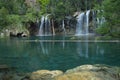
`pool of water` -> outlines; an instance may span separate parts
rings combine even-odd
[[[113,42],[105,41],[100,42],[85,40],[71,40],[71,37],[60,36],[54,37],[50,37],[45,36],[47,37],[36,37],[24,38],[0,39],[0,65],[7,65],[11,67],[14,67],[16,71],[23,72],[29,72],[42,69],[57,70],[62,70],[64,71],[68,69],[74,68],[74,67],[86,64],[103,64],[115,66],[120,66],[120,42],[112,41]]]

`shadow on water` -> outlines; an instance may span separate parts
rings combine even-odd
[[[65,70],[78,66],[85,64],[105,64],[109,65],[120,66],[120,57],[119,59],[120,53],[120,42],[98,42],[90,41],[89,43],[87,36],[84,40],[84,41],[70,40],[70,37],[63,36],[59,36],[53,37],[48,36],[44,37],[39,37],[21,38],[7,39],[0,40],[0,64],[5,64],[12,67],[15,67],[16,71],[27,72],[36,71],[34,70],[44,69],[55,70],[57,69],[65,71]],[[44,41],[44,40],[48,40],[49,41]],[[32,39],[34,41],[31,41]],[[29,39],[30,41],[28,41]]]

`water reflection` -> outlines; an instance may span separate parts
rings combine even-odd
[[[6,64],[10,66],[15,67],[19,71],[32,71],[40,69],[52,69],[50,70],[57,69],[64,70],[75,67],[80,65],[87,64],[100,64],[98,63],[104,64],[120,66],[120,57],[119,59],[120,53],[120,43],[111,43],[107,42],[103,43],[99,42],[87,42],[88,39],[87,38],[83,41],[85,42],[78,42],[66,41],[66,36],[58,38],[54,37],[50,37],[50,41],[51,40],[53,41],[44,42],[42,41],[26,42],[22,39],[8,40],[8,38],[5,42],[5,40],[0,40],[0,64]],[[41,40],[45,40],[49,37],[40,37],[37,39]],[[57,40],[59,41],[56,41]]]
[[[83,57],[88,58],[89,57],[88,52],[88,42],[83,43],[77,42],[77,52],[80,57]]]
[[[64,50],[65,47],[65,36],[63,36],[62,39],[62,46]]]
[[[40,48],[37,49],[40,50],[41,48],[42,53],[45,54],[51,54],[49,53],[53,50],[55,50],[56,41],[55,43],[54,39],[55,41],[54,37],[52,37],[52,41],[50,42],[45,42],[41,41],[39,42],[40,44]],[[58,44],[60,48],[64,50],[65,48],[65,36],[62,36],[61,40],[58,42],[56,43]],[[38,39],[42,40],[46,40],[46,36],[45,37],[41,37]]]
[[[44,42],[40,41],[39,44],[40,42],[40,46],[39,51],[41,48],[42,53],[48,55],[52,49],[53,49],[55,44],[54,45],[54,36],[52,39],[53,41],[51,42]],[[44,40],[47,39],[43,36],[44,37],[40,37],[40,40]]]
[[[95,51],[96,49],[96,54],[98,55],[101,54],[99,55],[104,55],[105,52],[103,47],[97,44],[96,43],[96,47]]]

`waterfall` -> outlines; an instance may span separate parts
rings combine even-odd
[[[64,32],[65,35],[66,33],[65,26],[64,19],[62,22],[62,28]]]
[[[101,27],[106,21],[104,16],[103,15],[99,17],[97,17],[97,27]],[[105,12],[102,10],[98,10],[97,13],[100,14],[100,13],[103,14]]]
[[[105,21],[105,19],[102,15],[100,23],[102,25]]]
[[[102,10],[97,10],[96,12],[93,10],[86,10],[88,11],[80,13],[77,17],[76,31],[75,35],[77,36],[84,35],[93,35],[95,34],[89,32],[93,32],[95,29],[96,28],[102,26],[106,21],[104,16],[97,17],[97,12],[99,15],[99,13],[103,14],[104,11]],[[91,21],[91,16],[92,16],[92,20]],[[92,15],[91,14],[90,16],[91,12],[92,11]],[[91,23],[91,25],[89,24]],[[89,26],[90,25],[90,28]]]
[[[49,15],[45,16],[45,35],[49,34],[48,33],[48,16]]]
[[[41,24],[39,30],[38,36],[42,36],[43,34],[43,29],[45,17],[43,15],[41,19]]]
[[[83,12],[77,16],[77,20],[76,31],[76,35],[80,35],[83,34],[83,28],[84,18],[84,14],[86,13]]]
[[[85,12],[83,12],[77,16],[77,21],[76,30],[76,34],[74,35],[88,35],[89,33],[89,19],[90,11],[89,9],[86,13],[85,15]]]
[[[100,23],[100,19],[98,17],[97,19],[97,27],[98,27]]]
[[[38,36],[48,36],[52,35],[51,29],[51,25],[49,17],[48,19],[49,14],[45,16],[42,16],[41,21],[41,22],[39,30]]]
[[[104,17],[103,16],[99,18],[97,18],[97,27],[99,27],[103,25],[106,21]]]
[[[48,19],[48,23],[49,29],[48,27],[49,33],[48,34],[52,35],[51,28],[52,28],[51,24],[50,19]]]
[[[90,11],[89,9],[86,13],[86,30],[85,34],[89,34],[89,17]]]

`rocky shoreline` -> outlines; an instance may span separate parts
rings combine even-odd
[[[52,70],[54,71],[46,70],[40,70],[30,73],[22,73],[14,72],[10,70],[2,70],[2,67],[0,70],[0,80],[120,80],[120,67],[116,67],[105,65],[95,64],[97,65],[84,65],[76,67],[77,68],[70,69],[65,72],[58,70]]]

